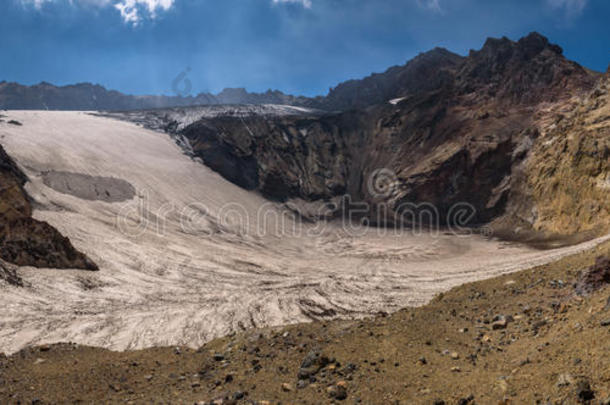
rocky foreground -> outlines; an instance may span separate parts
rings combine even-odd
[[[569,257],[555,263],[490,280],[464,285],[439,296],[426,306],[358,321],[321,322],[247,332],[213,341],[197,350],[175,347],[121,353],[67,344],[25,349],[10,357],[0,357],[0,403],[98,403],[103,401],[115,403],[314,404],[329,403],[400,404],[519,404],[523,403],[560,404],[610,404],[610,243],[606,242],[589,252]]]

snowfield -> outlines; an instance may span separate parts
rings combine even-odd
[[[338,224],[323,225],[295,223],[277,206],[224,180],[208,168],[188,158],[169,136],[122,121],[81,112],[9,112],[3,114],[24,124],[21,128],[0,123],[0,142],[30,178],[26,188],[35,201],[35,218],[51,223],[100,266],[99,272],[21,268],[20,273],[29,286],[21,288],[0,284],[0,352],[12,353],[27,345],[68,341],[120,350],[165,345],[187,345],[195,348],[215,337],[248,328],[302,322],[321,317],[356,317],[425,303],[437,293],[463,283],[531,267],[589,248],[600,241],[549,251],[536,251],[522,246],[492,241],[480,237],[429,233],[392,235],[365,228],[345,229]],[[128,200],[97,197],[83,182],[90,175],[112,188],[135,189],[135,197]],[[81,182],[82,194],[71,192],[73,178]],[[61,177],[49,182],[48,172],[65,173]]]

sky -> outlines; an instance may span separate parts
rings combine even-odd
[[[290,94],[323,95],[343,80],[359,78],[404,63],[418,54],[439,46],[464,55],[471,49],[479,49],[487,37],[508,37],[515,40],[533,31],[538,31],[564,48],[565,56],[591,69],[605,71],[610,63],[610,0],[0,0],[0,79],[30,85],[44,81],[59,85],[90,82],[131,94],[171,94],[189,89],[193,95],[202,92],[217,92],[226,87],[243,87],[256,92],[278,89]],[[175,87],[176,80],[187,78],[192,87]]]

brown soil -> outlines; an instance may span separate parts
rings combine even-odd
[[[27,349],[0,361],[0,403],[100,403],[196,403],[226,398],[216,403],[302,404],[345,403],[382,404],[509,404],[534,403],[573,404],[578,403],[607,404],[610,397],[610,289],[607,284],[585,296],[577,295],[576,287],[587,278],[588,270],[599,256],[610,255],[610,241],[591,251],[566,258],[558,262],[490,280],[460,286],[434,299],[429,305],[361,321],[319,322],[279,328],[252,331],[216,340],[195,351],[187,348],[158,348],[121,353],[67,344]],[[605,262],[598,260],[593,273]]]

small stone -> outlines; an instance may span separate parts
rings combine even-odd
[[[153,378],[153,376],[152,375],[148,375],[144,377],[147,381],[151,381]]]
[[[302,362],[300,368],[298,372],[298,379],[304,380],[311,377],[316,375],[320,370],[328,365],[331,361],[326,356],[315,350],[311,350],[307,355]]]
[[[508,391],[508,384],[506,380],[504,379],[502,379],[495,382],[496,389],[497,388],[500,392],[505,393]]]
[[[606,320],[601,321],[601,323],[600,323],[602,327],[605,327],[610,326],[610,319],[606,319]]]
[[[539,329],[547,325],[548,322],[545,320],[541,320],[536,322],[533,324],[533,329],[535,333],[537,333]]]
[[[345,387],[337,385],[334,385],[327,388],[327,392],[329,396],[329,397],[333,398],[337,400],[343,400],[347,398],[347,391]]]
[[[506,329],[508,324],[507,320],[505,319],[500,319],[492,323],[492,329],[495,330]]]
[[[595,392],[591,389],[590,384],[587,380],[581,379],[576,383],[575,392],[578,398],[583,402],[590,401],[595,398]]]
[[[458,404],[459,405],[466,405],[473,404],[474,402],[474,395],[470,395],[470,396],[463,398],[459,399]]]
[[[454,360],[456,360],[460,358],[459,353],[455,352],[452,352],[451,354],[451,358]]]
[[[425,357],[421,357],[418,359],[418,363],[422,365],[426,365],[427,363],[427,361]]]
[[[564,373],[559,376],[556,385],[558,387],[563,387],[568,386],[574,383],[574,380],[570,373]]]
[[[40,346],[39,350],[42,352],[47,352],[51,350],[49,349],[51,349],[49,345],[42,345],[44,346]]]
[[[194,388],[198,388],[202,385],[198,382],[195,382],[191,384],[191,387]]]
[[[461,372],[461,368],[456,366],[454,367],[452,367],[451,370],[453,372]]]
[[[215,353],[213,356],[213,358],[214,360],[219,362],[224,360],[225,356],[219,353]]]
[[[294,389],[292,385],[287,383],[284,383],[281,385],[282,391],[286,392],[290,392],[294,391]]]

